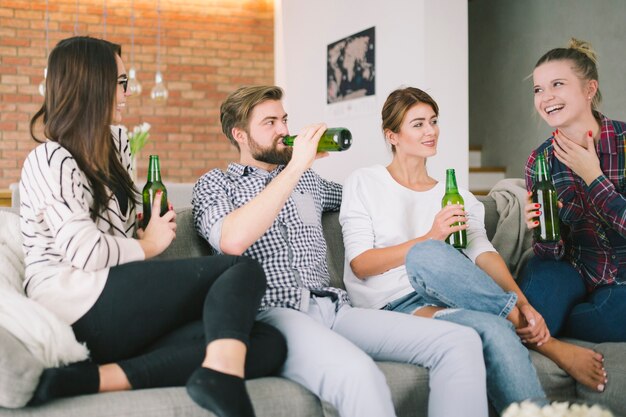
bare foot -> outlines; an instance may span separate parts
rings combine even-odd
[[[550,341],[539,347],[535,346],[530,346],[535,350],[543,354],[552,360],[578,382],[593,390],[603,392],[608,381],[607,374],[603,366],[603,355],[590,349],[573,344],[560,341],[554,338],[550,338]]]
[[[446,309],[446,307],[432,306],[424,306],[414,311],[413,315],[419,316],[421,317],[432,318],[435,313],[441,310]]]

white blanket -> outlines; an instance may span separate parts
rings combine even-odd
[[[19,216],[9,211],[0,211],[0,325],[20,340],[35,357],[43,363],[45,367],[53,367],[86,359],[89,353],[85,346],[77,342],[70,326],[60,321],[56,316],[34,301],[26,297],[23,291],[22,283],[24,276],[24,266],[22,246],[22,239],[19,223]]]

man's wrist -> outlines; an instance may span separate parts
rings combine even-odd
[[[291,162],[289,162],[285,167],[283,171],[283,173],[284,173],[292,178],[295,178],[299,180],[299,178],[303,175],[306,170],[306,168],[304,169],[300,167],[298,167]]]

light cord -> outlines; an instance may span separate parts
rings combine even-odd
[[[131,0],[131,4],[130,2],[131,8],[131,67],[134,67],[134,35],[135,19],[134,4],[134,0]]]
[[[49,0],[46,0],[46,12],[45,27],[46,55],[46,60],[49,54]]]
[[[107,0],[103,0],[103,34],[102,38],[105,39],[106,39],[107,29],[107,13],[108,15],[107,8]]]
[[[79,9],[79,0],[76,0],[76,11],[75,16],[74,31],[74,35],[77,36],[78,34],[78,26],[80,10]]]
[[[160,72],[160,62],[161,56],[160,52],[161,30],[161,15],[160,0],[157,0],[157,72]]]

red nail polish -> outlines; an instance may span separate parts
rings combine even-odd
[[[539,208],[540,206],[540,204],[535,204],[534,206],[535,208]]]
[[[557,127],[556,132],[557,135],[559,132]]]
[[[536,211],[535,213],[538,217],[541,213],[540,211]]]
[[[539,224],[539,221],[535,221],[534,224],[537,225]]]
[[[588,136],[591,137],[592,137],[592,132],[590,129],[588,132]]]

